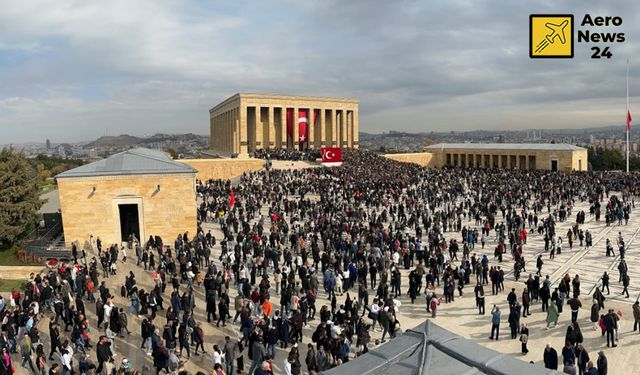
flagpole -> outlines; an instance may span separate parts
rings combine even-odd
[[[629,103],[629,83],[628,79],[629,65],[629,61],[627,58],[626,65],[626,107],[627,111],[625,114],[625,119],[627,123],[626,130],[626,165],[626,169],[627,175],[629,172],[629,140],[630,134],[629,136],[630,131],[628,123]]]

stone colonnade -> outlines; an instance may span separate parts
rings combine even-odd
[[[252,94],[237,94],[210,110],[210,123],[211,127],[210,148],[227,153],[247,154],[260,149],[318,149],[322,147],[334,147],[357,148],[359,141],[358,133],[359,129],[358,101],[354,100],[307,97],[295,97]],[[298,117],[301,110],[307,110],[308,131],[306,139],[300,140]],[[293,138],[287,135],[287,111],[291,112],[293,128]]]
[[[533,170],[537,169],[536,162],[536,155],[526,154],[515,154],[503,153],[499,154],[475,152],[471,153],[447,152],[445,155],[444,166],[450,166],[484,168],[522,169],[527,170]]]

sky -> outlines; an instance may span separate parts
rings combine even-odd
[[[626,100],[625,71],[627,57],[630,61],[630,107],[640,120],[640,2],[632,0],[501,1],[479,0],[416,1],[408,0],[263,0],[205,1],[121,0],[99,1],[73,0],[0,0],[0,144],[28,142],[73,142],[94,139],[102,135],[209,132],[208,109],[238,91],[360,98],[360,131],[374,133],[392,130],[413,132],[486,129],[577,128],[621,124],[624,130]],[[592,32],[625,32],[626,42],[611,45],[612,59],[590,59],[593,43],[576,43],[574,59],[529,59],[528,20],[531,13],[574,13],[576,33],[586,12],[594,16],[622,16],[623,24],[618,27],[593,27]]]

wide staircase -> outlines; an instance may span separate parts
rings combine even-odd
[[[56,224],[50,228],[43,234],[25,244],[25,260],[31,261],[48,260],[54,259],[59,260],[67,260],[72,257],[71,250],[65,248],[64,233],[63,233],[61,224]]]

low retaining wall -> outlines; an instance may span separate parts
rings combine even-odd
[[[387,158],[401,162],[412,163],[422,166],[426,167],[430,166],[433,158],[433,154],[428,152],[421,153],[411,153],[389,154],[383,155]]]
[[[186,159],[179,161],[192,167],[198,171],[197,178],[202,181],[212,179],[232,179],[240,176],[244,173],[257,171],[263,168],[265,161],[261,159]]]
[[[43,266],[0,266],[0,278],[10,280],[27,280],[28,276],[32,273],[36,274],[41,272],[47,267]]]

